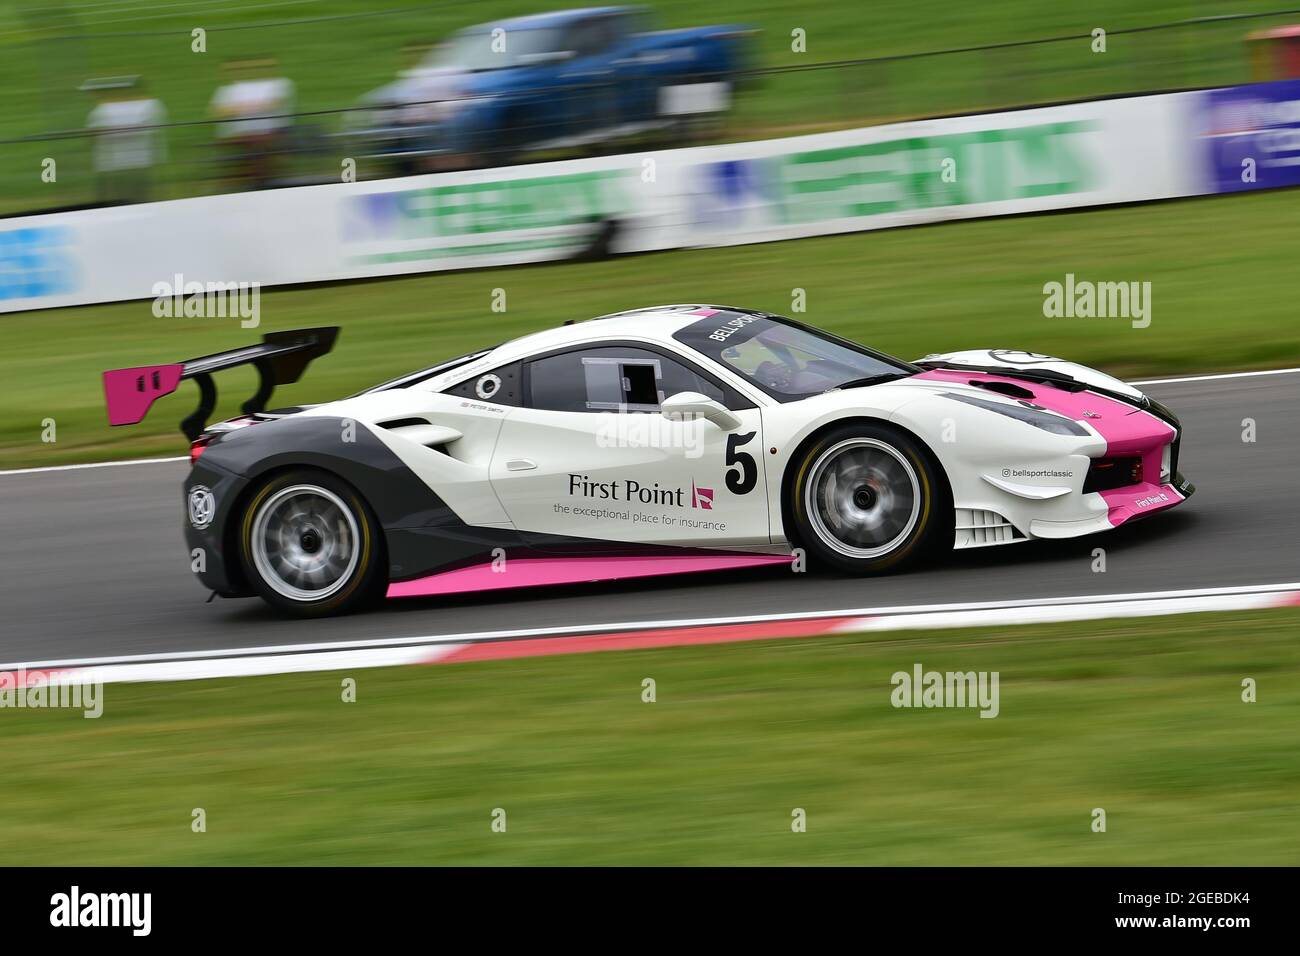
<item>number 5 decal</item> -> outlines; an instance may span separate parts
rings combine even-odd
[[[734,494],[743,495],[753,490],[757,483],[757,467],[754,457],[748,453],[735,450],[740,446],[747,444],[755,437],[756,432],[727,435],[726,462],[728,468],[725,478],[726,487]],[[730,466],[738,466],[738,471]]]

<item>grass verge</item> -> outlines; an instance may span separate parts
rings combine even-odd
[[[106,687],[104,716],[88,721],[77,712],[0,710],[7,760],[0,852],[10,864],[872,864],[1295,865],[1300,836],[1293,796],[1300,785],[1300,644],[1295,640],[1300,611],[1288,610],[1061,625],[865,635],[358,672]],[[929,671],[999,671],[1000,715],[982,720],[974,710],[894,709],[890,676],[919,662]],[[356,703],[339,699],[344,677],[357,680]],[[1258,703],[1240,699],[1246,676],[1258,683]],[[791,832],[793,809],[807,811],[807,833]],[[206,811],[207,832],[191,832],[192,809]],[[1091,832],[1093,809],[1106,810],[1107,832]],[[656,703],[641,702],[644,678],[656,680]],[[506,810],[506,833],[489,828],[496,807]]]

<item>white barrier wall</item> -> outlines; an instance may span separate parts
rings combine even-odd
[[[1209,191],[1191,129],[1198,95],[1160,95],[883,126],[790,138],[467,172],[224,195],[0,221],[0,312],[154,297],[163,283],[249,282],[273,285],[567,259],[586,245],[604,220],[619,222],[614,248],[619,252],[759,242],[956,219],[1185,196]]]

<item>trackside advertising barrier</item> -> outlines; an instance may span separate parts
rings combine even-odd
[[[960,219],[1185,196],[1201,192],[1203,177],[1185,148],[1195,100],[1185,93],[876,127],[800,138],[719,147],[687,159],[682,182],[694,243],[729,244],[777,240]]]
[[[957,219],[1176,197],[1206,191],[1204,165],[1188,145],[1194,133],[1199,93],[1157,95],[875,127],[781,139],[378,181],[291,188],[0,220],[0,312],[192,293],[214,284],[259,283],[266,286],[564,259],[585,250],[600,236],[615,253],[760,242]]]
[[[1232,192],[1300,185],[1300,80],[1285,80],[1209,91],[1203,96],[1199,130],[1204,139],[1215,192]]]

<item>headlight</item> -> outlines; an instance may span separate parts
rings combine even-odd
[[[995,402],[972,396],[961,395],[953,393],[941,393],[942,397],[961,402],[1012,418],[1053,434],[1083,437],[1088,437],[1091,433],[1077,422],[1054,413],[1020,404],[1012,405]]]

